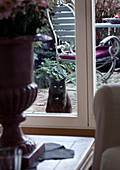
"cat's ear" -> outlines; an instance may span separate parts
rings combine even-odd
[[[65,77],[61,80],[64,81],[66,80],[66,77]]]
[[[64,78],[60,80],[60,82],[64,82],[65,84],[66,77],[64,77]]]

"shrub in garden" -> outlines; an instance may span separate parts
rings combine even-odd
[[[56,60],[45,59],[44,62],[40,63],[42,64],[37,67],[39,68],[34,71],[34,79],[37,84],[38,84],[39,88],[45,88],[49,87],[50,79],[50,77],[52,77],[56,79],[60,79],[64,78],[63,75],[61,75],[59,70],[58,67]],[[69,71],[68,71],[67,67],[63,64],[60,64],[61,67],[65,75],[67,75]]]

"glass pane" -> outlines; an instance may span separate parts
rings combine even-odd
[[[96,24],[95,23],[96,31],[96,72],[97,88],[101,86],[102,84],[113,83],[119,83],[120,81],[120,62],[119,43],[119,38],[120,24],[119,11],[120,5],[120,1],[111,1],[113,0],[106,1],[100,0],[96,0],[95,3],[95,12],[96,16],[95,20]],[[116,36],[114,37],[109,37],[111,36]],[[108,37],[108,39],[104,39],[107,37]],[[102,40],[102,44],[101,42]]]
[[[76,74],[75,69],[76,71],[75,54],[75,6],[74,1],[66,0],[68,1],[61,1],[49,4],[51,10],[47,10],[48,22],[47,26],[40,33],[43,40],[35,43],[34,64],[34,80],[38,85],[39,89],[38,90],[38,94],[37,98],[33,104],[30,108],[25,111],[35,113],[41,114],[46,113],[52,114],[50,113],[60,113],[63,117],[63,113],[69,113],[68,116],[72,115],[76,116],[77,111],[76,88]],[[65,80],[64,82],[64,78],[66,78]],[[49,101],[48,99],[49,96]]]

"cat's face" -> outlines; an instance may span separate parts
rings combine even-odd
[[[50,87],[51,93],[52,91],[55,95],[56,92],[56,94],[60,94],[65,92],[65,79],[59,80],[53,79],[52,77]]]

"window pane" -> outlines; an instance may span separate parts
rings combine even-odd
[[[57,113],[35,112],[32,115],[31,112],[26,112],[27,114],[27,120],[21,125],[29,127],[56,128],[86,128],[88,125],[88,105],[87,101],[88,102],[87,98],[88,96],[87,91],[88,93],[88,89],[87,81],[88,83],[87,77],[88,79],[87,72],[87,50],[87,44],[88,40],[91,40],[91,26],[89,29],[89,34],[86,33],[86,28],[88,28],[88,26],[85,20],[89,20],[91,24],[91,11],[89,15],[87,15],[86,4],[91,1],[85,0],[76,0],[75,3],[75,15],[76,13],[75,22],[75,26],[76,32],[75,30],[76,40],[76,61],[76,72],[77,76],[76,86],[74,86],[74,88],[72,92],[76,93],[77,99],[77,113],[69,113],[65,114],[61,113]],[[91,49],[90,45],[88,49]],[[68,89],[73,88],[72,86]],[[76,91],[77,88],[77,93]]]
[[[65,2],[61,1],[59,5],[50,3],[52,10],[47,10],[48,22],[49,20],[47,27],[43,29],[43,31],[41,35],[44,41],[42,42],[36,42],[35,45],[34,68],[34,80],[38,85],[39,89],[38,90],[38,95],[36,100],[30,108],[26,110],[28,112],[41,114],[48,113],[63,113],[68,113],[75,116],[77,112],[77,108],[76,85],[76,58],[75,60],[76,55],[75,34],[75,5],[74,1]],[[65,76],[67,78],[64,80]],[[48,99],[49,96],[49,101]]]
[[[95,17],[96,23],[96,47],[97,45],[96,52],[96,68],[97,88],[101,86],[102,84],[111,83],[119,83],[120,81],[120,77],[119,79],[120,73],[120,62],[119,43],[119,24],[117,27],[116,23],[120,20],[117,18],[116,17],[117,12],[118,14],[118,10],[120,6],[120,5],[119,1],[114,1],[114,2],[111,0],[106,2],[101,0],[95,2],[95,7],[96,19]],[[105,40],[106,37],[110,38],[110,36],[117,36],[113,38],[106,42],[105,43],[106,38]],[[103,41],[101,45],[100,44],[101,41]],[[101,9],[102,6],[102,11]],[[118,41],[117,39],[118,37]]]

